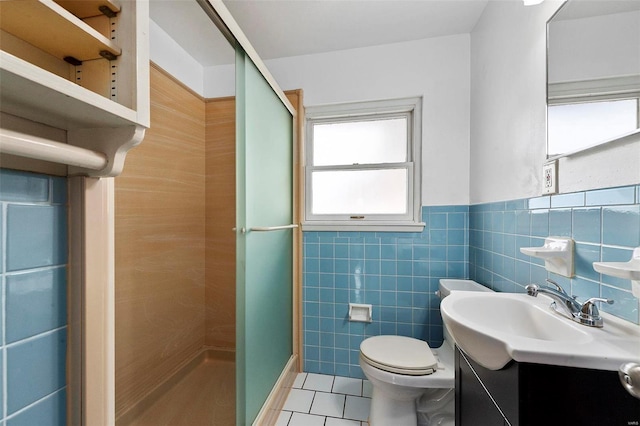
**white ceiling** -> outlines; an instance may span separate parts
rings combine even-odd
[[[265,59],[311,54],[471,32],[489,0],[224,0],[225,4],[260,56]],[[204,66],[232,63],[234,59],[232,50],[194,0],[150,0],[150,18]]]
[[[263,59],[302,55],[370,46],[470,32],[480,16],[488,0],[339,0],[270,0],[265,1],[225,0],[226,5]]]

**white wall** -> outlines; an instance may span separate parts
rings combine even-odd
[[[197,93],[204,94],[204,68],[180,46],[159,26],[154,21],[150,20],[150,59],[164,70],[170,74]]]
[[[408,42],[264,61],[283,90],[303,88],[305,106],[417,96],[423,96],[423,140],[422,205],[469,205],[469,116],[470,106],[469,91],[470,47],[468,34]],[[234,96],[235,67],[231,65],[203,68],[160,28],[151,21],[151,59],[196,92],[208,98]]]
[[[530,197],[541,194],[542,165],[546,158],[546,23],[562,2],[549,0],[537,6],[526,7],[519,1],[490,1],[471,35],[471,125],[470,200],[472,204]],[[565,192],[640,183],[640,140],[607,149],[606,153],[596,150],[561,160],[559,167],[560,192]]]
[[[265,61],[268,68],[283,89],[304,89],[304,106],[416,96],[423,96],[423,150],[422,205],[457,205],[469,203],[469,82],[469,34],[370,47]]]
[[[235,62],[234,64],[206,67],[204,70],[204,97],[211,98],[231,96],[235,96]]]
[[[460,35],[265,61],[269,69],[284,90],[303,88],[306,106],[334,103],[415,96],[423,96],[423,205],[471,204],[537,196],[541,194],[542,165],[546,159],[546,23],[562,2],[558,0],[548,0],[541,5],[526,7],[519,1],[490,1],[472,34]],[[559,182],[560,193],[640,183],[640,139],[636,138],[606,149],[594,150],[560,160]],[[202,68],[152,22],[151,29],[151,59],[199,93],[207,97],[233,96],[233,66]]]

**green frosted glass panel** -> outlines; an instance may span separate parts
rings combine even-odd
[[[292,229],[267,232],[250,231],[252,227],[268,227],[292,224],[292,133],[293,119],[291,114],[249,58],[241,51],[236,53],[237,140],[237,229],[247,229],[246,233],[238,232],[237,237],[237,391],[237,424],[251,424],[264,403],[292,353]]]

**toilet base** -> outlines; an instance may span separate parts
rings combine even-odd
[[[420,390],[416,390],[416,395],[407,395],[403,398],[393,398],[384,392],[378,389],[374,385],[373,390],[369,421],[370,426],[417,426],[416,400],[420,395]]]
[[[452,388],[444,389],[427,389],[417,403],[418,426],[455,426],[455,390]]]
[[[448,419],[453,419],[455,393],[453,389],[454,383],[453,348],[446,342],[440,347],[433,350],[440,364],[443,368],[428,376],[405,376],[387,372],[371,366],[361,356],[360,365],[364,374],[371,383],[373,391],[369,420],[370,426],[417,426],[420,420],[424,420],[434,426],[452,426]]]

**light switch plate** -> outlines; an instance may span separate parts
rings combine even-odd
[[[554,160],[543,165],[543,181],[542,194],[556,194],[558,190],[557,174],[557,160]]]

